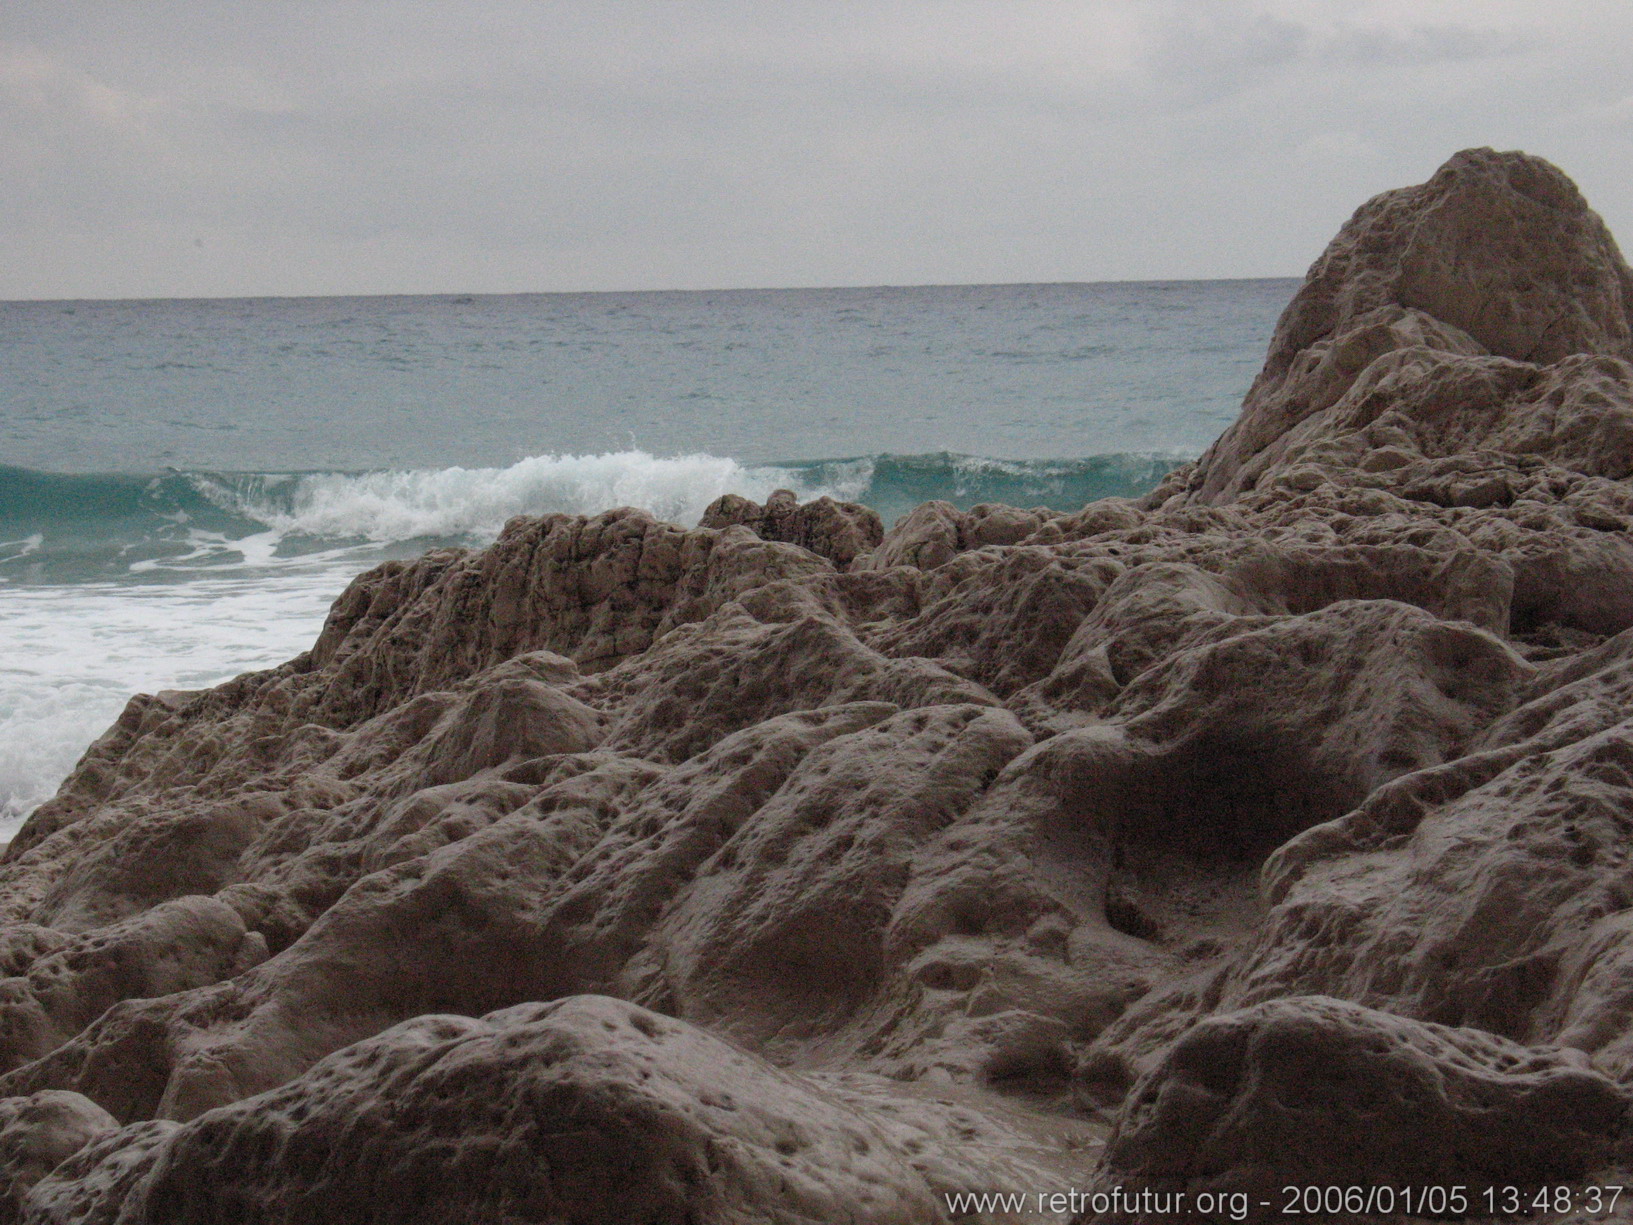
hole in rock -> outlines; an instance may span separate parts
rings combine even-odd
[[[1104,913],[1107,924],[1115,930],[1136,938],[1151,941],[1157,940],[1161,933],[1160,925],[1143,911],[1138,904],[1123,894],[1114,883],[1108,888],[1104,906]]]
[[[1073,1068],[1072,1060],[1064,1045],[1050,1044],[1033,1050],[1008,1052],[996,1056],[986,1065],[985,1076],[987,1083],[999,1091],[1014,1095],[1052,1096],[1061,1092],[1069,1081]]]
[[[1125,822],[1124,842],[1147,840],[1200,861],[1256,865],[1297,833],[1348,812],[1366,796],[1361,784],[1319,769],[1300,747],[1263,737],[1201,736],[1176,749],[1163,765],[1162,798],[1144,822]]]
[[[1305,746],[1260,736],[1214,734],[1179,743],[1163,754],[1123,760],[1088,786],[1079,807],[1063,808],[1046,839],[1053,877],[1062,889],[1077,889],[1082,909],[1097,908],[1107,927],[1121,935],[1201,956],[1219,955],[1256,926],[1261,913],[1257,874],[1267,855],[1304,830],[1350,811],[1366,794],[1362,784],[1317,766]]]

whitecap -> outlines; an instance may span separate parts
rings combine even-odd
[[[634,450],[593,455],[541,455],[524,458],[505,468],[463,468],[303,474],[287,485],[229,483],[218,477],[196,476],[197,489],[225,510],[261,522],[284,536],[363,539],[379,543],[426,538],[491,539],[513,515],[553,513],[592,514],[623,505],[645,509],[661,519],[695,525],[710,502],[727,492],[762,500],[780,486],[793,487],[805,497],[831,490],[804,487],[800,471],[776,466],[746,466],[731,458],[702,454],[662,457]]]

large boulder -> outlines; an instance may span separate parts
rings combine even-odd
[[[1240,417],[1203,457],[1193,480],[1198,498],[1226,500],[1263,476],[1264,465],[1253,463],[1309,418],[1334,408],[1357,383],[1377,381],[1376,371],[1412,363],[1409,383],[1433,379],[1440,365],[1484,380],[1533,382],[1534,369],[1585,354],[1625,360],[1633,356],[1628,310],[1633,307],[1633,278],[1612,237],[1569,179],[1550,163],[1522,153],[1475,149],[1454,155],[1427,183],[1383,193],[1363,205],[1328,246],[1278,323],[1263,370],[1249,392]],[[1477,414],[1497,392],[1468,393],[1457,393]],[[1620,396],[1625,402],[1625,365],[1614,368]]]

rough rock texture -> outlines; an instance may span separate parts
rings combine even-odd
[[[1131,1092],[1107,1159],[1128,1189],[1182,1187],[1193,1195],[1245,1193],[1253,1206],[1269,1200],[1273,1210],[1254,1213],[1260,1220],[1280,1217],[1288,1171],[1297,1170],[1303,1186],[1328,1187],[1464,1187],[1472,1205],[1481,1205],[1487,1188],[1552,1184],[1579,1179],[1607,1161],[1624,1132],[1633,1093],[1592,1069],[1577,1052],[1540,1052],[1482,1032],[1417,1022],[1326,997],[1297,996],[1210,1018],[1189,1029]]]
[[[1385,415],[1439,455],[1454,455],[1488,446],[1514,454],[1550,454],[1581,471],[1608,464],[1604,475],[1622,477],[1632,456],[1624,413],[1551,414],[1552,396],[1587,395],[1599,380],[1626,385],[1620,362],[1633,357],[1628,311],[1633,304],[1633,279],[1611,236],[1565,174],[1538,159],[1480,149],[1457,154],[1426,184],[1384,193],[1362,206],[1320,258],[1278,324],[1264,369],[1249,393],[1242,415],[1197,467],[1198,494],[1213,501],[1253,486],[1256,478],[1317,438]],[[1367,397],[1380,381],[1415,383],[1411,407],[1396,404],[1395,386]]]
[[[118,1124],[108,1113],[78,1094],[57,1090],[47,1090],[30,1096],[9,1098],[0,1103],[0,1221],[17,1221],[26,1196],[39,1182],[94,1139],[117,1130]]]
[[[514,520],[486,551],[443,550],[364,574],[340,597],[311,652],[209,691],[137,697],[0,860],[0,1159],[15,1173],[6,1212],[36,1222],[304,1221],[922,1221],[1016,1219],[949,1203],[961,1191],[1035,1193],[1091,1186],[1230,1193],[1298,1185],[1622,1179],[1633,1054],[1633,397],[1627,267],[1568,179],[1538,159],[1477,149],[1357,212],[1289,307],[1237,425],[1143,500],[1107,499],[1071,513],[926,503],[887,531],[862,507],[724,498],[690,531],[633,511]]]
[[[801,505],[792,491],[776,490],[763,507],[739,495],[725,494],[706,509],[699,525],[706,528],[724,528],[738,523],[749,527],[761,538],[800,545],[829,559],[840,569],[848,567],[857,556],[877,548],[883,536],[883,525],[877,513],[861,505],[838,502],[825,496]]]
[[[991,1162],[1014,1177],[1046,1176],[1012,1157],[1025,1143],[952,1102],[900,1100],[884,1105],[858,1086],[783,1072],[689,1025],[615,999],[579,996],[523,1005],[482,1017],[422,1016],[337,1052],[285,1087],[158,1133],[131,1128],[148,1143],[141,1178],[127,1177],[120,1148],[94,1148],[30,1196],[37,1220],[69,1207],[79,1219],[141,1222],[426,1221],[479,1225],[502,1221],[570,1221],[593,1225],[702,1220],[749,1224],[856,1220],[882,1225],[942,1222],[941,1188],[966,1182]],[[960,1154],[954,1166],[921,1155],[931,1147]]]
[[[983,503],[964,512],[944,500],[925,502],[906,515],[881,539],[873,552],[857,561],[859,568],[884,569],[904,564],[927,570],[943,564],[958,553],[991,545],[1012,545],[1027,539],[1045,524],[1062,516],[1043,507],[1029,510]]]

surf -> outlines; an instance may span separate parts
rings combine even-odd
[[[707,453],[666,456],[632,450],[597,454],[542,454],[522,458],[507,466],[300,472],[171,471],[153,474],[75,474],[0,467],[0,581],[68,582],[106,580],[170,569],[273,568],[332,551],[336,545],[362,548],[412,544],[486,544],[514,515],[589,514],[629,505],[685,526],[695,525],[711,502],[727,492],[762,501],[776,489],[789,488],[803,500],[824,496],[870,505],[888,523],[922,501],[942,498],[964,508],[984,501],[1068,510],[1104,496],[1136,496],[1152,486],[1184,456],[1122,453],[1071,459],[999,459],[945,452],[917,455],[883,454],[754,465]]]

